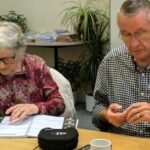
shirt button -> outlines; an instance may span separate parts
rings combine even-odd
[[[144,133],[143,132],[143,130],[140,130],[140,134]]]
[[[144,93],[142,91],[141,96],[144,96]]]
[[[142,77],[146,76],[144,75],[146,74],[142,73]]]

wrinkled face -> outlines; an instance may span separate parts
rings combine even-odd
[[[117,17],[117,21],[120,31],[120,35],[122,40],[123,40],[132,56],[138,61],[145,61],[150,62],[150,18],[148,18],[148,14],[146,10],[142,10],[136,14],[131,16],[127,16],[120,12]]]
[[[0,50],[0,74],[5,76],[9,76],[13,75],[17,68],[18,62],[19,62],[16,56],[13,51],[14,50]]]

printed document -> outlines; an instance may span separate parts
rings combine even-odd
[[[64,117],[57,117],[46,115],[34,115],[36,116],[31,116],[22,121],[17,122],[12,124],[9,122],[9,116],[5,116],[1,123],[0,124],[0,137],[37,137],[40,130],[47,127],[55,129],[62,129],[63,127],[64,121]]]

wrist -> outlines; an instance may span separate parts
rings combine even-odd
[[[105,109],[101,111],[100,114],[100,119],[103,121],[107,123],[109,123],[108,114],[107,116],[108,112],[107,114],[108,109]]]
[[[37,105],[33,104],[34,110],[33,108],[34,112],[32,113],[36,114],[39,114],[39,107]]]

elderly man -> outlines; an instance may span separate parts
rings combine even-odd
[[[122,5],[117,15],[117,21],[120,32],[120,36],[123,41],[125,45],[119,47],[109,52],[102,62],[99,68],[95,87],[94,94],[97,103],[94,108],[92,121],[96,126],[100,128],[104,126],[107,126],[110,132],[118,133],[136,136],[143,137],[150,137],[150,0],[126,0]]]

